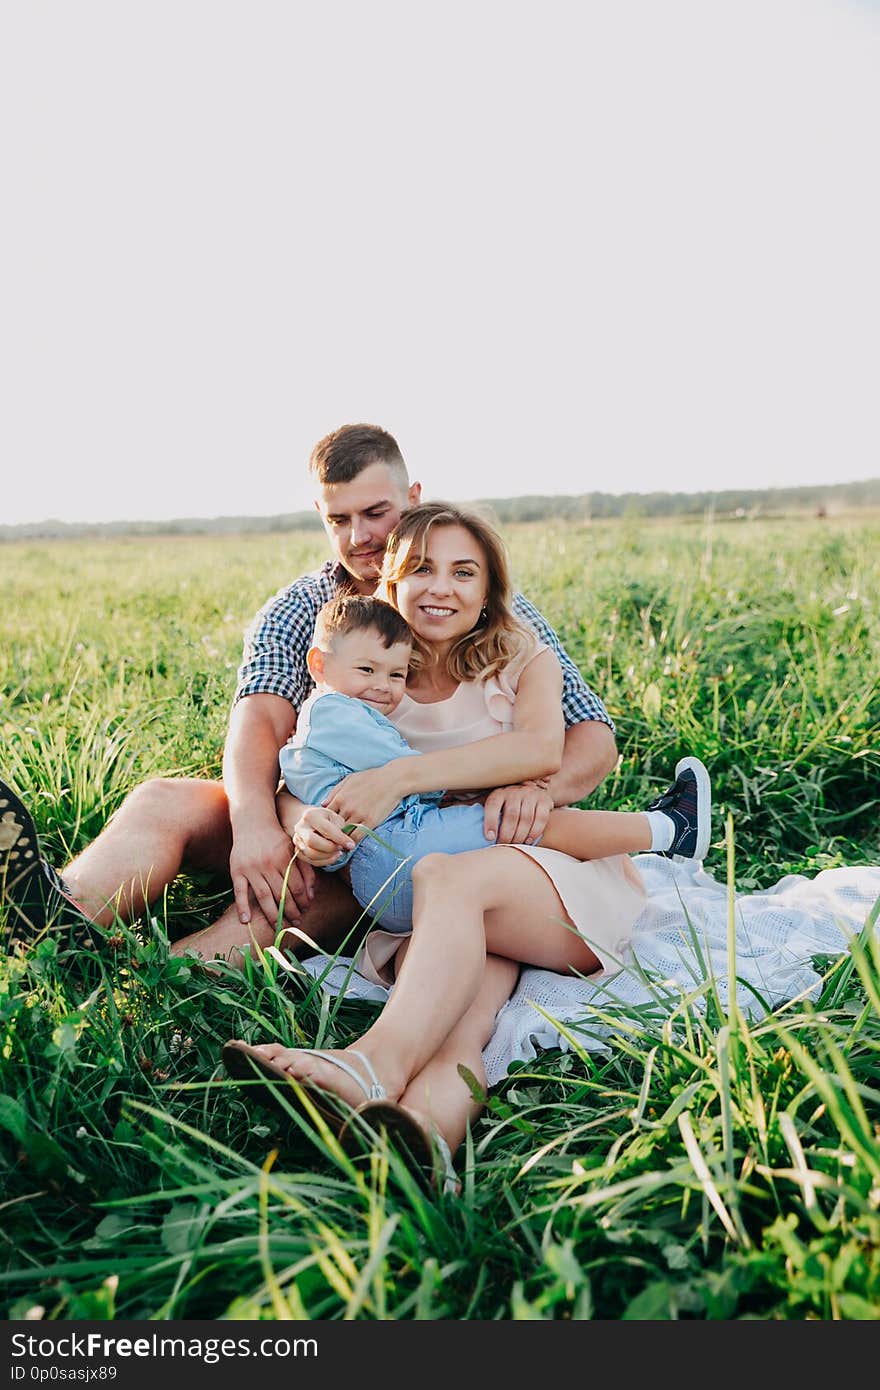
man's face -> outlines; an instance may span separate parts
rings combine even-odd
[[[421,485],[414,483],[408,487],[400,472],[379,461],[365,467],[351,482],[326,485],[321,488],[316,504],[334,554],[352,577],[358,592],[370,594],[375,588],[382,563],[387,537],[397,524],[404,509],[419,502]]]

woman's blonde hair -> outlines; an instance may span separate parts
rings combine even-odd
[[[478,514],[445,502],[431,502],[406,510],[388,538],[378,594],[397,607],[397,585],[424,563],[431,531],[436,527],[459,526],[468,531],[482,548],[487,564],[487,592],[476,626],[457,640],[449,653],[447,666],[450,676],[459,681],[483,680],[505,668],[527,646],[529,634],[512,611],[512,591],[506,547],[492,524]],[[431,647],[413,633],[413,667],[418,668],[436,659]]]

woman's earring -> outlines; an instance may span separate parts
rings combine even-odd
[[[488,616],[488,611],[487,606],[488,605],[484,604],[481,609],[479,617],[479,621],[481,625],[486,623]]]

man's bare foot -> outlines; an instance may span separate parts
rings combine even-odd
[[[204,961],[223,960],[240,969],[244,959],[240,948],[249,944],[251,957],[255,957],[257,947],[265,949],[275,942],[276,929],[255,909],[251,923],[243,925],[240,921],[233,905],[215,922],[208,927],[180,938],[171,945],[170,953],[173,957],[192,953]]]

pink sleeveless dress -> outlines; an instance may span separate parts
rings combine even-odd
[[[603,971],[616,971],[621,965],[628,947],[634,923],[645,906],[646,893],[640,874],[629,856],[622,855],[582,863],[558,851],[519,844],[511,847],[530,857],[552,882],[568,917],[601,962]],[[537,643],[498,675],[485,681],[461,683],[451,697],[435,703],[421,704],[405,694],[391,721],[411,746],[425,753],[461,746],[511,729],[518,680],[527,663],[545,648]],[[388,984],[387,963],[398,948],[402,938],[379,930],[370,933],[357,965],[360,972],[375,983]]]

